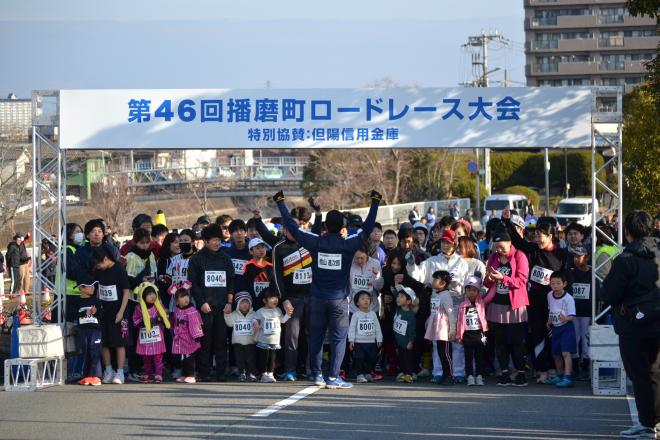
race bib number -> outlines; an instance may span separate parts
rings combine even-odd
[[[400,335],[405,336],[407,331],[408,322],[404,320],[400,319],[401,318],[397,315],[396,319],[394,320],[394,324],[393,328],[396,333]]]
[[[341,254],[336,254],[318,253],[318,266],[320,269],[333,270],[341,270],[342,266],[342,258]]]
[[[90,314],[91,307],[84,307],[79,309],[79,313],[85,313],[85,316],[80,317],[79,319],[79,323],[80,325],[85,324],[98,324],[98,320],[95,316]]]
[[[470,330],[472,331],[477,330],[481,330],[481,326],[479,318],[476,309],[470,309],[466,315],[465,317],[466,321],[466,330]]]
[[[440,311],[441,303],[440,298],[433,298],[432,296],[431,301],[431,315],[436,315],[440,313]]]
[[[298,285],[302,285],[311,284],[312,280],[312,268],[305,268],[303,269],[295,269],[293,276],[293,284]]]
[[[205,271],[205,287],[226,287],[226,271]]]
[[[271,335],[279,333],[280,329],[280,320],[276,318],[268,318],[264,321],[263,330],[264,335]]]
[[[233,331],[234,334],[240,336],[251,336],[253,333],[252,324],[252,320],[238,320],[234,322]]]
[[[372,284],[370,278],[360,275],[354,275],[352,279],[352,289],[355,291],[366,290],[370,290],[372,286]]]
[[[539,284],[546,286],[550,284],[550,277],[553,271],[552,270],[543,268],[539,266],[534,266],[531,271],[530,280]]]
[[[118,301],[117,286],[115,285],[107,286],[99,285],[99,299],[103,301]]]
[[[504,285],[503,281],[497,281],[496,289],[496,293],[504,295],[504,294],[508,295],[509,293],[509,289],[508,287]],[[507,266],[501,266],[496,270],[500,273],[505,276],[510,276],[511,274],[511,268]]]
[[[258,281],[260,282],[254,282],[253,285],[254,291],[256,296],[257,296],[265,289],[269,287],[270,283],[268,282]]]
[[[234,271],[236,275],[243,275],[245,271],[245,267],[247,263],[247,261],[246,260],[236,259],[232,259],[233,267],[234,267]]]
[[[187,279],[187,275],[188,265],[189,260],[185,260],[185,264],[182,262],[177,264],[175,267],[173,279],[173,283],[178,284],[182,282]]]
[[[364,337],[375,336],[375,324],[372,319],[368,318],[359,318],[357,325],[357,336]]]
[[[161,342],[162,338],[160,330],[160,327],[156,326],[152,328],[150,332],[147,332],[145,327],[140,328],[139,339],[140,343],[145,344]]]
[[[591,285],[586,283],[573,283],[572,287],[573,295],[574,299],[586,300],[590,300],[590,291]]]
[[[553,312],[550,312],[549,315],[550,320],[552,324],[556,326],[562,324],[560,320],[560,318],[561,312],[555,312],[557,311]]]
[[[458,271],[456,270],[452,271],[451,270],[450,274],[452,278],[452,282],[462,284],[463,282]]]

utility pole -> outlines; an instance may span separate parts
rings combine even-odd
[[[477,53],[472,55],[472,64],[473,68],[481,67],[481,75],[470,83],[463,83],[464,86],[483,87],[490,87],[489,74],[500,70],[499,66],[489,71],[488,62],[488,46],[489,42],[494,42],[506,46],[510,46],[512,41],[502,36],[496,31],[493,33],[487,33],[482,31],[481,35],[473,36],[469,36],[467,43],[462,47],[474,47],[480,49],[481,54]],[[484,148],[484,183],[487,195],[491,195],[492,188],[491,181],[490,152],[490,148]],[[507,79],[505,70],[505,87]]]

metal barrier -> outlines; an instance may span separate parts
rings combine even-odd
[[[417,202],[393,205],[380,206],[376,221],[384,225],[399,225],[408,221],[409,212],[415,207],[417,207],[421,218],[425,215],[428,209],[432,207],[435,211],[436,219],[449,214],[451,206],[455,203],[458,210],[459,216],[463,216],[467,209],[471,208],[471,201],[467,198],[455,199]],[[350,212],[359,215],[365,220],[370,208],[351,209]]]

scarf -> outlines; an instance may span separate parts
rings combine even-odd
[[[170,323],[167,317],[167,313],[163,307],[160,301],[158,293],[158,289],[155,284],[148,282],[142,282],[136,289],[136,293],[139,298],[140,302],[140,306],[146,330],[149,332],[151,331],[151,320],[148,309],[147,305],[144,301],[142,293],[147,287],[151,287],[154,289],[156,298],[154,305],[166,328],[170,330]]]

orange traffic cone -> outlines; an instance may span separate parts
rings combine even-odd
[[[21,305],[25,305],[26,303],[26,297],[25,292],[21,290],[19,293],[19,304]]]
[[[32,324],[32,322],[29,311],[25,308],[21,308],[18,313],[18,315],[19,321],[21,325],[27,325]]]
[[[44,288],[42,295],[42,302],[45,303],[50,303],[51,300],[50,289],[46,287],[47,288]]]

